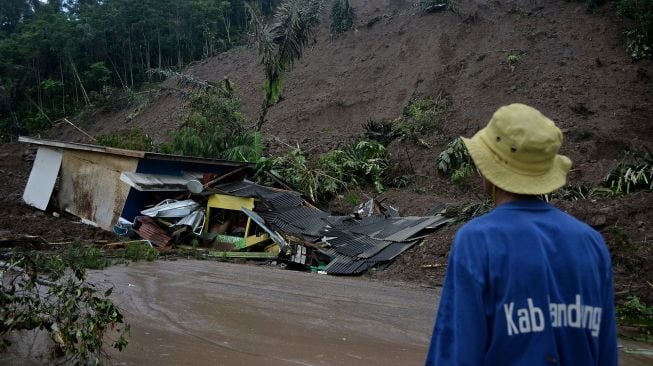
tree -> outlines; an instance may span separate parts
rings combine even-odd
[[[263,89],[264,96],[259,117],[256,126],[256,131],[260,131],[265,122],[268,108],[277,103],[281,94],[284,74],[292,68],[295,61],[299,60],[309,40],[312,28],[319,24],[319,17],[324,4],[324,0],[287,0],[279,6],[272,24],[264,24],[261,18],[252,7],[248,8],[251,17],[259,55],[264,66],[266,79]]]

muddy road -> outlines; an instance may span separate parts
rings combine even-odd
[[[409,365],[422,365],[430,337],[440,290],[398,283],[392,284],[361,278],[345,278],[282,270],[270,267],[192,260],[177,260],[133,263],[128,266],[113,266],[101,271],[89,271],[89,279],[103,289],[114,287],[112,298],[120,307],[132,329],[130,343],[124,352],[109,350],[113,365]],[[32,355],[43,351],[44,340],[24,334],[5,354],[0,354],[0,365],[48,364],[47,359],[33,359]],[[620,340],[620,365],[652,365],[653,359],[650,344],[636,343]]]
[[[111,352],[116,364],[137,365],[145,364],[210,365],[418,365],[423,363],[438,300],[436,290],[408,285],[399,286],[355,278],[342,278],[279,270],[274,268],[203,261],[179,261],[132,264],[128,267],[116,266],[91,273],[90,279],[103,286],[115,286],[112,298],[119,304],[132,328],[131,343],[123,353]]]

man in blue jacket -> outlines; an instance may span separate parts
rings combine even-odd
[[[612,271],[610,255],[600,234],[587,225],[541,200],[536,196],[552,192],[565,184],[571,161],[558,153],[562,140],[562,133],[553,122],[536,110],[523,104],[512,104],[498,109],[486,127],[464,142],[497,206],[491,212],[468,223],[459,230],[454,240],[434,330],[426,361],[426,365],[617,365],[616,329],[613,299]]]

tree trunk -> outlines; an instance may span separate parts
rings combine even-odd
[[[59,59],[60,77],[61,77],[62,87],[62,112],[64,116],[66,115],[65,102],[65,83],[62,64],[61,59]]]
[[[158,27],[157,30],[157,34],[158,52],[158,68],[161,69],[162,67],[162,55],[161,50],[160,35],[160,31]]]
[[[227,35],[228,44],[229,46],[231,45],[230,32],[230,28],[231,22],[230,18],[225,16],[224,18],[223,16],[223,21]]]

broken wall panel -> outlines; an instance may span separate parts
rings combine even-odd
[[[128,185],[120,181],[120,173],[127,171],[135,171],[138,163],[138,158],[126,156],[110,155],[96,152],[75,150],[64,150],[61,167],[60,176],[61,182],[58,194],[58,200],[60,208],[72,214],[89,221],[106,230],[111,230],[112,226],[117,222],[130,189]]]
[[[55,185],[56,180],[58,176],[62,160],[62,152],[57,149],[52,149],[45,147],[39,147],[34,162],[23,196],[23,199],[27,204],[44,211],[47,207]]]

